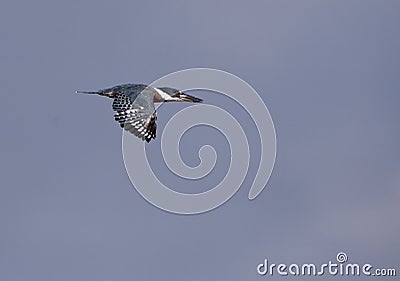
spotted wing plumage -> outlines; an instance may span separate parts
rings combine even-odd
[[[132,107],[132,103],[129,97],[123,93],[117,93],[115,97],[112,105],[112,109],[117,112],[119,112],[131,109]]]
[[[156,138],[156,122],[157,118],[154,103],[154,96],[153,89],[149,88],[146,88],[141,91],[125,92],[115,93],[112,109],[117,112],[114,116],[115,120],[119,123],[121,127],[143,140],[150,142],[151,140]]]

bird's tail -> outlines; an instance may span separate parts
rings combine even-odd
[[[79,90],[75,92],[78,94],[100,94],[100,92],[96,91],[79,91]]]
[[[190,102],[201,103],[203,100],[199,98],[183,93],[179,93],[171,97],[175,97],[179,99],[179,101],[188,102]]]
[[[101,96],[105,96],[110,98],[114,98],[115,97],[115,93],[109,89],[104,89],[106,90],[92,91],[76,91],[76,93],[81,94],[96,94]]]

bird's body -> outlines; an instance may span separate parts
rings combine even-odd
[[[76,93],[95,94],[108,97],[113,99],[112,109],[117,112],[114,116],[115,120],[119,123],[121,127],[143,140],[149,141],[156,138],[156,123],[157,117],[154,102],[168,102],[172,101],[179,102],[202,102],[201,99],[188,95],[176,89],[165,87],[161,88],[157,88],[141,84],[124,84],[101,90],[92,92],[78,91]]]

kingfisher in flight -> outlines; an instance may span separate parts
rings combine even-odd
[[[124,84],[96,91],[76,91],[76,93],[85,94],[95,94],[108,97],[113,99],[112,108],[115,112],[114,118],[124,130],[128,131],[144,141],[150,142],[151,140],[156,138],[156,124],[157,116],[154,103],[165,102],[193,102],[197,103],[202,102],[202,99],[186,94],[176,89],[165,87],[153,87],[142,84]]]

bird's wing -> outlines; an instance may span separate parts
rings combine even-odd
[[[154,94],[153,89],[147,88],[140,92],[135,91],[133,92],[122,92],[117,94],[114,98],[112,108],[117,112],[114,116],[115,120],[119,123],[121,127],[143,140],[149,141],[156,138],[156,121],[157,117],[154,105]]]

